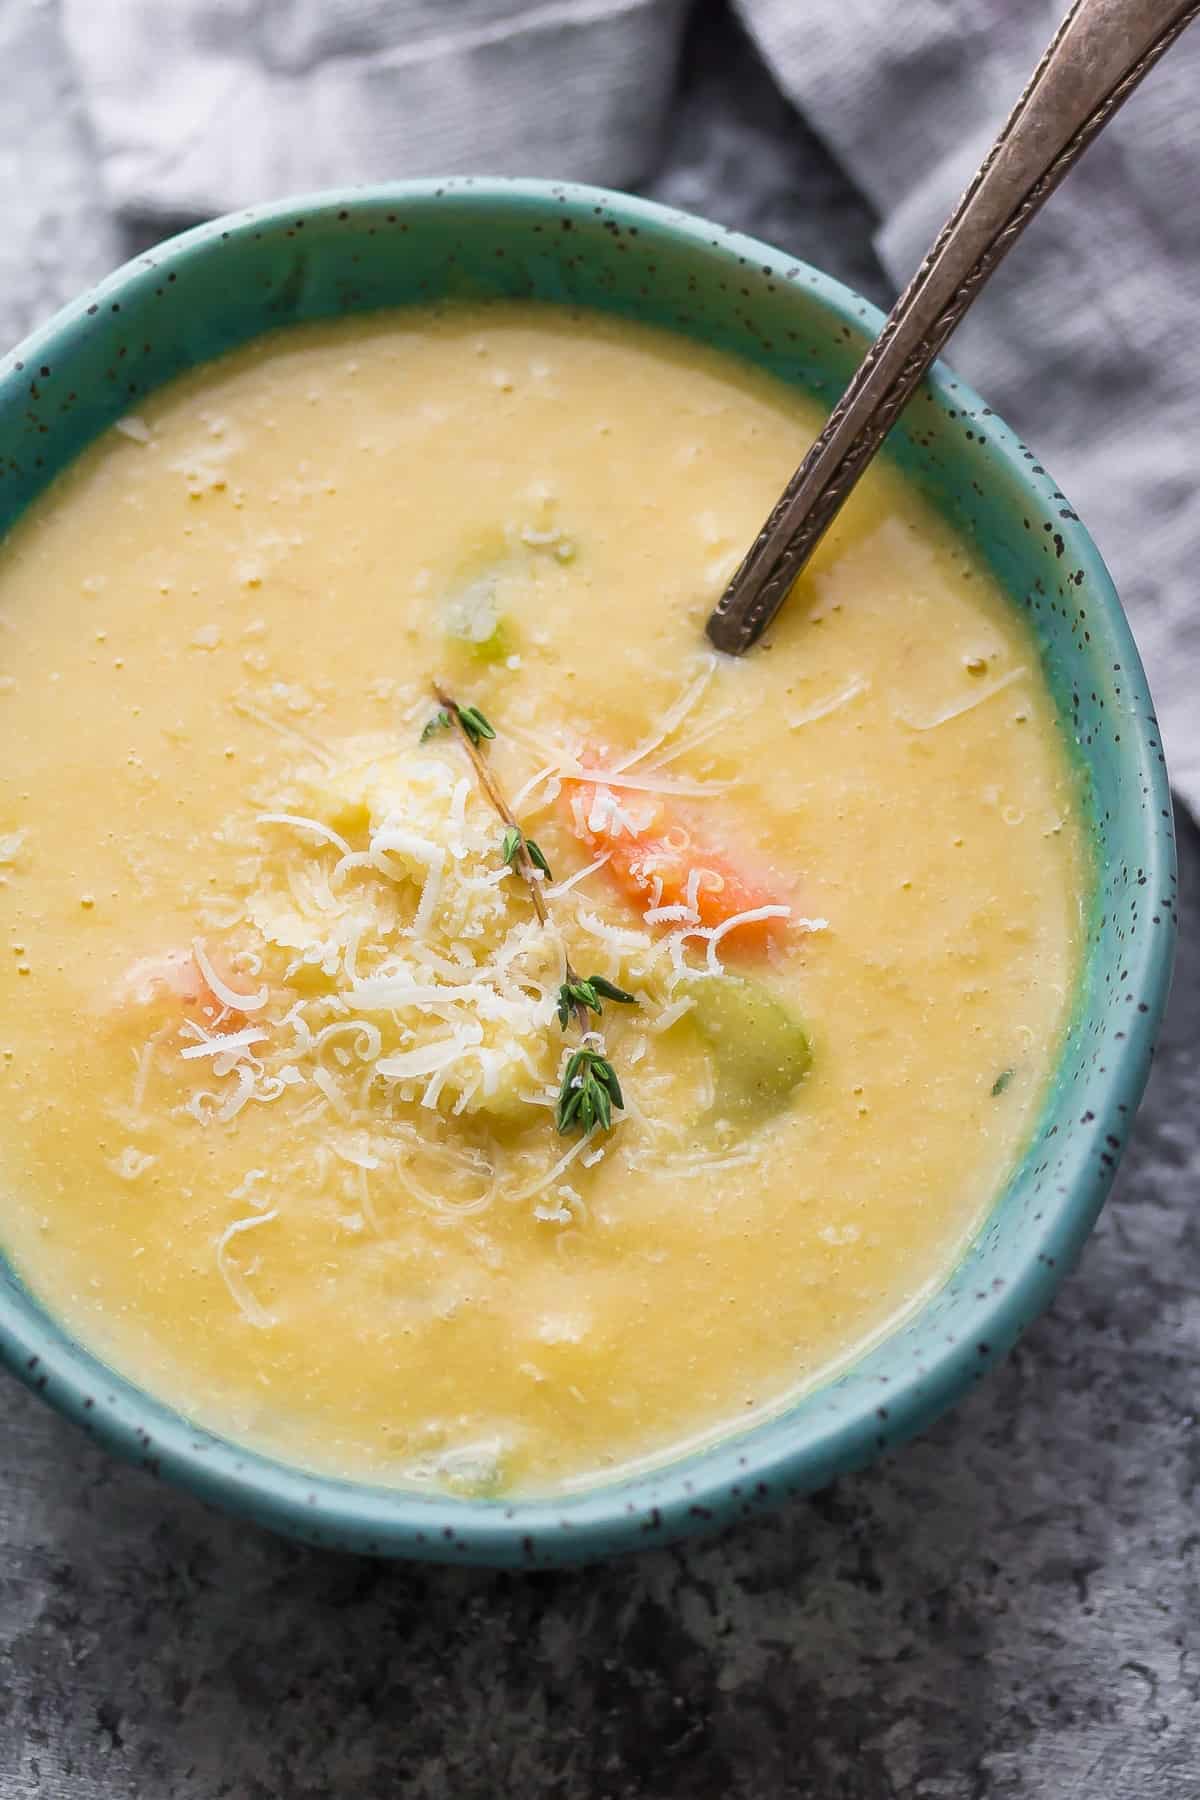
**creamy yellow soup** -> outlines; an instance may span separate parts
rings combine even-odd
[[[82,457],[11,535],[0,558],[0,1008],[2,1247],[43,1302],[103,1358],[198,1422],[316,1470],[473,1492],[558,1491],[613,1476],[747,1424],[856,1357],[946,1278],[1022,1150],[1064,1031],[1079,957],[1085,866],[1080,800],[1031,639],[983,570],[886,466],[867,476],[766,642],[742,661],[715,657],[702,634],[705,616],[819,422],[811,406],[738,363],[646,329],[562,310],[496,305],[306,327],[269,338],[160,392]],[[472,747],[430,683],[495,731]],[[592,1005],[558,1007],[565,976],[607,985]],[[550,874],[507,835],[489,781]],[[592,1100],[557,1128],[586,1075]]]

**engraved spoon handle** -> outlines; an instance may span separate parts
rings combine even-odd
[[[706,624],[709,637],[720,650],[739,655],[753,645],[780,608],[797,577],[924,374],[999,262],[1064,175],[1150,69],[1200,11],[1200,0],[1076,0],[987,156],[917,272],[899,299],[816,441],[781,496]]]

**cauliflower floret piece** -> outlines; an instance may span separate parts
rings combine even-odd
[[[413,749],[365,755],[322,778],[310,797],[316,815],[373,857],[379,872],[395,883],[409,877],[418,895],[426,895],[415,922],[422,937],[434,929],[447,940],[466,943],[485,939],[504,922],[513,877],[497,856],[502,831],[468,773],[438,755]]]
[[[467,785],[457,811],[460,817],[472,798],[470,779],[441,756],[425,751],[384,746],[369,740],[361,744],[362,755],[347,761],[310,784],[313,813],[349,839],[364,838],[390,820],[404,820],[413,831],[445,836],[451,821],[451,806],[460,780]]]

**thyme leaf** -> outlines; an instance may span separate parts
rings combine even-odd
[[[419,741],[424,744],[437,734],[450,729],[452,724],[451,716],[444,708],[434,714],[427,722],[421,732]]]
[[[602,976],[594,975],[589,978],[582,978],[572,974],[560,986],[557,999],[557,1014],[561,1028],[566,1030],[573,1010],[582,1007],[601,1015],[603,999],[608,999],[620,1004],[637,1005],[637,999]]]
[[[550,867],[544,854],[534,840],[525,837],[524,843],[527,855],[534,866],[544,873],[548,880],[553,879]]]
[[[635,996],[620,988],[602,976],[594,975],[590,978],[590,983],[598,995],[622,1005],[638,1005]]]
[[[480,710],[472,706],[458,706],[457,713],[459,722],[463,730],[473,745],[477,746],[483,739],[494,740],[496,736],[495,730]]]

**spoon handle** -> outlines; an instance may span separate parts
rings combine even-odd
[[[797,577],[924,374],[1009,248],[1073,164],[1163,53],[1200,12],[1200,0],[1076,0],[987,156],[917,272],[899,299],[816,441],[781,496],[706,624],[715,647],[738,655],[752,646],[780,608]]]

